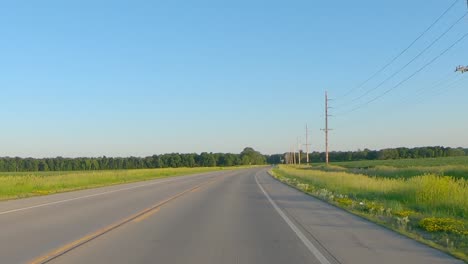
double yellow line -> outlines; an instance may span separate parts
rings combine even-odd
[[[205,182],[177,194],[167,199],[126,218],[108,226],[91,233],[79,239],[69,243],[54,250],[29,262],[31,264],[41,264],[46,263],[72,250],[77,248],[82,245],[103,235],[121,226],[132,221],[136,222],[140,222],[154,214],[159,211],[162,206],[188,193],[193,192],[197,190],[201,187],[210,183],[217,181],[218,179]]]

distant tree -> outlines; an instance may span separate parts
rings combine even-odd
[[[446,156],[463,156],[465,155],[465,151],[464,153],[463,149],[459,148],[455,149],[449,149],[448,151],[448,155]]]
[[[240,155],[241,157],[241,161],[243,165],[261,165],[266,163],[266,158],[259,152],[250,147],[246,147],[241,153]]]
[[[237,162],[237,158],[235,154],[225,153],[227,154],[219,154],[218,157],[217,165],[222,166],[235,166]]]
[[[175,153],[149,156],[147,157],[134,157],[120,158],[106,157],[88,158],[84,157],[78,158],[65,158],[61,157],[40,159],[13,157],[0,157],[0,171],[6,172],[25,171],[61,171],[84,170],[109,170],[155,168],[178,167],[216,166],[257,165],[268,163],[271,164],[277,164],[285,160],[285,154],[264,155],[250,147],[246,147],[240,154],[224,153],[210,153],[204,152],[200,154],[185,154]],[[380,151],[367,149],[355,151],[335,151],[330,153],[330,157],[331,161],[338,161],[388,159],[411,158],[424,158],[468,155],[468,148],[452,148],[436,146],[434,147],[404,148],[397,148],[378,150]],[[311,162],[325,162],[325,153],[321,152],[312,152],[309,156]],[[306,158],[304,153],[301,153],[301,161],[305,162]]]
[[[181,160],[182,166],[187,167],[195,167],[197,165],[195,159],[196,154],[183,154],[185,155],[181,155]]]
[[[212,167],[216,166],[216,160],[213,154],[211,153],[204,152],[200,154],[200,166],[205,167]]]
[[[168,162],[169,167],[175,168],[180,167],[182,167],[182,160],[179,154],[177,153],[171,153],[173,154],[169,154],[167,158],[168,159],[167,163]]]
[[[49,168],[46,162],[42,160],[40,162],[39,160],[38,169],[40,171],[49,171]]]
[[[378,160],[379,159],[383,160],[392,159],[397,159],[399,158],[399,154],[398,150],[394,149],[384,149],[379,152]]]
[[[283,162],[284,160],[284,155],[280,154],[273,154],[275,155],[270,155],[266,157],[267,163],[270,164],[279,164]]]

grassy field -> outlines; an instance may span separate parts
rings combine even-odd
[[[364,174],[370,176],[375,176],[391,178],[407,178],[427,174],[432,174],[440,176],[451,176],[455,178],[459,178],[468,179],[468,156],[464,156],[460,157],[433,158],[421,159],[386,160],[359,161],[351,162],[337,162],[330,166],[325,166],[323,163],[318,166],[321,170],[338,172],[343,171],[358,174]]]
[[[176,168],[154,169],[121,170],[109,171],[82,171],[60,172],[32,172],[10,173],[0,173],[0,200],[12,199],[51,194],[61,192],[91,188],[110,185],[126,183],[175,176],[222,170],[225,169],[235,169],[236,167],[225,168],[219,167],[200,167],[196,168]]]
[[[410,160],[392,161],[368,161],[336,163],[332,166],[327,167],[323,165],[309,166],[279,166],[272,171],[276,178],[312,195],[376,222],[450,253],[468,262],[468,191],[467,158],[444,158],[421,160],[414,160],[415,167],[409,165]]]
[[[434,158],[412,159],[383,160],[367,160],[361,161],[343,162],[339,162],[333,163],[342,167],[351,168],[369,168],[379,166],[388,166],[401,168],[414,167],[427,167],[450,166],[450,165],[457,166],[468,166],[468,156],[460,156],[456,157],[448,157]]]

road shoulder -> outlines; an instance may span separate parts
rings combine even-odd
[[[311,241],[315,241],[319,245],[337,260],[342,263],[378,263],[382,264],[389,263],[464,263],[444,253],[403,236],[385,228],[321,201],[282,183],[271,177],[265,170],[257,175],[261,184],[275,202],[298,224],[307,234]]]

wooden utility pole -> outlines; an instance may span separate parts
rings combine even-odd
[[[329,106],[328,102],[329,104],[328,94],[326,90],[325,95],[325,129],[321,129],[325,132],[325,149],[326,161],[326,165],[330,164],[329,163],[329,141],[328,134],[331,129],[329,129],[328,124],[328,120],[329,114],[328,115]]]
[[[293,163],[295,166],[296,162],[296,158],[295,147],[293,146],[292,150],[293,148]]]
[[[306,162],[308,165],[309,161],[309,148],[311,144],[309,144],[308,140],[309,136],[308,134],[309,132],[307,123],[305,128],[306,130],[306,135],[305,133],[306,139],[306,145],[305,143],[306,151]]]
[[[328,95],[326,91],[325,94],[325,128],[326,140],[326,163],[328,166],[329,162],[329,152],[328,135],[328,100]]]
[[[298,154],[298,163],[300,166],[301,162],[301,149],[300,140],[298,136],[297,138]]]

